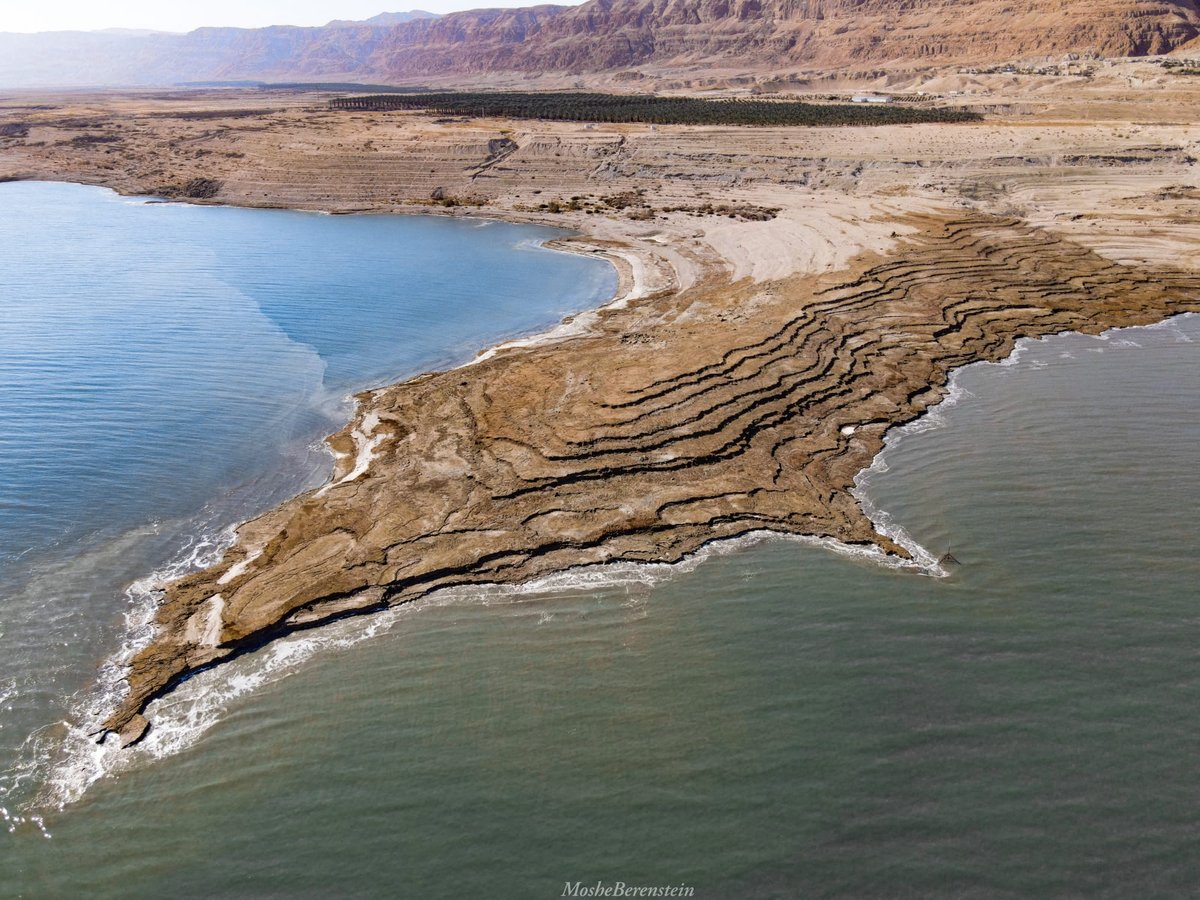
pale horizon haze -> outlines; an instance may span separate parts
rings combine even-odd
[[[363,20],[384,12],[399,12],[417,9],[440,14],[467,9],[532,5],[536,0],[419,0],[408,5],[380,0],[211,0],[205,3],[167,3],[160,0],[131,0],[115,3],[97,3],[92,0],[46,0],[39,3],[6,3],[0,6],[0,32],[88,31],[113,28],[183,32],[206,26],[255,28],[271,25],[317,26],[335,19]],[[580,0],[556,0],[564,5],[573,5]]]

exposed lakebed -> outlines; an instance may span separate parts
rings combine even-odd
[[[696,884],[697,896],[894,895],[898,893],[1182,892],[1197,879],[1193,816],[1200,792],[1194,773],[1198,554],[1196,523],[1200,318],[1096,337],[1064,336],[1027,344],[1013,365],[969,367],[956,378],[958,401],[907,431],[865,478],[864,494],[930,550],[951,550],[963,564],[942,580],[896,571],[789,540],[741,543],[685,567],[620,567],[560,576],[524,589],[468,589],[280,643],[185,684],[167,718],[179,739],[46,819],[49,841],[26,823],[5,836],[0,871],[15,893],[308,895],[559,896],[564,881]],[[263,464],[261,481],[220,483],[193,508],[159,511],[132,488],[148,515],[93,539],[59,535],[58,549],[3,609],[5,660],[34,640],[4,708],[4,753],[40,705],[88,688],[96,660],[112,650],[124,599],[83,589],[87,572],[107,571],[113,585],[146,573],[146,547],[175,560],[184,534],[201,534],[320,477],[326,462],[311,440],[341,416],[353,376],[323,392],[312,423],[271,460],[262,437],[290,433],[247,403],[245,457]],[[453,347],[441,356],[362,376],[383,379],[456,358]],[[233,215],[244,211],[129,207],[140,214]],[[82,191],[104,203],[127,203],[105,193],[53,186],[20,186],[23,190]],[[264,213],[339,226],[356,220]],[[202,468],[208,456],[196,451],[182,473]],[[59,777],[89,777],[85,760]],[[603,280],[580,305],[612,292]],[[351,652],[312,652],[356,642]]]

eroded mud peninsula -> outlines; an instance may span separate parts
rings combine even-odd
[[[879,450],[888,427],[911,420],[940,399],[954,367],[1007,356],[1018,339],[1071,330],[1095,333],[1200,309],[1194,130],[1195,89],[1174,96],[1163,124],[1129,124],[1141,108],[1105,94],[1072,119],[1053,103],[983,125],[856,129],[585,128],[558,123],[436,122],[418,115],[331,116],[307,97],[280,106],[279,95],[210,99],[200,116],[197,98],[106,98],[0,108],[0,119],[20,119],[27,129],[0,149],[0,177],[70,178],[143,194],[204,179],[205,201],[327,209],[428,210],[428,197],[470,199],[452,211],[554,222],[580,229],[573,250],[607,253],[621,269],[623,300],[564,324],[548,337],[496,348],[471,365],[361,394],[353,421],[328,440],[337,460],[330,482],[242,525],[221,563],[165,585],[154,638],[128,662],[126,697],[97,727],[129,744],[146,732],[145,707],[188,676],[294,631],[404,603],[450,585],[520,581],[577,566],[625,560],[674,561],[712,541],[761,530],[828,537],[905,556],[906,550],[875,530],[849,491]],[[500,164],[480,169],[498,132],[516,148]],[[103,145],[75,139],[80,129],[113,137]]]
[[[468,368],[435,374],[361,396],[355,420],[330,440],[339,460],[331,483],[242,526],[237,544],[219,565],[169,585],[158,615],[160,635],[131,661],[128,697],[104,726],[136,738],[144,705],[191,672],[300,628],[414,599],[439,588],[468,583],[517,581],[578,565],[623,560],[675,561],[706,542],[764,528],[907,552],[875,531],[849,492],[857,472],[871,462],[889,425],[910,420],[939,399],[952,368],[975,360],[1003,358],[1020,337],[1148,323],[1173,312],[1200,311],[1200,278],[1181,273],[1136,271],[1007,219],[973,216],[912,221],[917,230],[893,257],[865,256],[847,271],[762,284],[706,283],[604,314],[593,333],[544,346],[507,350]]]

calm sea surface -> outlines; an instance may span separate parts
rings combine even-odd
[[[695,886],[695,897],[1189,896],[1200,882],[1200,456],[1200,317],[1094,338],[1068,335],[1025,345],[1013,365],[968,367],[957,379],[958,399],[897,438],[863,480],[862,495],[922,546],[962,561],[945,579],[898,571],[790,539],[743,541],[681,567],[619,567],[560,577],[522,590],[475,589],[291,639],[191,681],[155,709],[159,724],[141,750],[114,759],[57,725],[90,696],[97,667],[119,648],[143,591],[129,583],[212,548],[223,527],[321,479],[329,462],[314,441],[346,418],[348,391],[468,357],[483,344],[542,326],[613,292],[612,270],[594,261],[534,249],[544,230],[433,219],[342,217],[134,203],[88,187],[0,185],[0,799],[10,831],[0,833],[0,896],[558,898],[566,881]]]

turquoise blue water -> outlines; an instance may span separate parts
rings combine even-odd
[[[0,184],[0,699],[0,807],[25,800],[36,779],[21,768],[44,750],[35,731],[68,715],[69,701],[95,681],[97,665],[121,646],[131,582],[214,549],[221,530],[323,479],[331,461],[320,440],[350,416],[350,393],[432,368],[461,363],[498,340],[535,331],[615,293],[616,274],[606,262],[542,249],[553,229],[433,217],[329,216],[298,212],[199,207],[125,199],[102,189],[62,184]]]
[[[185,897],[561,897],[566,881],[694,886],[696,898],[870,897],[1191,896],[1200,880],[1200,774],[1194,760],[1200,741],[1200,539],[1194,513],[1200,502],[1200,317],[1096,338],[1068,335],[1024,345],[1014,365],[968,367],[956,380],[957,400],[893,442],[863,481],[862,495],[897,527],[937,554],[949,549],[963,563],[943,579],[896,570],[791,539],[743,541],[680,567],[616,567],[566,575],[522,590],[464,589],[412,607],[306,634],[192,680],[159,709],[158,741],[119,762],[79,753],[31,773],[74,799],[60,809],[10,810],[13,833],[0,836],[0,874],[7,893],[26,896]]]
[[[303,444],[346,417],[345,394],[427,369],[464,361],[499,338],[529,332],[614,292],[616,276],[604,263],[538,249],[535,242],[554,234],[546,229],[428,217],[364,216],[332,217],[296,212],[194,207],[126,200],[98,189],[67,185],[15,183],[0,187],[0,245],[5,276],[0,338],[0,562],[80,537],[111,536],[126,526],[192,510],[217,492],[244,487],[247,472],[269,479],[278,467],[261,463],[261,454],[306,453]]]

